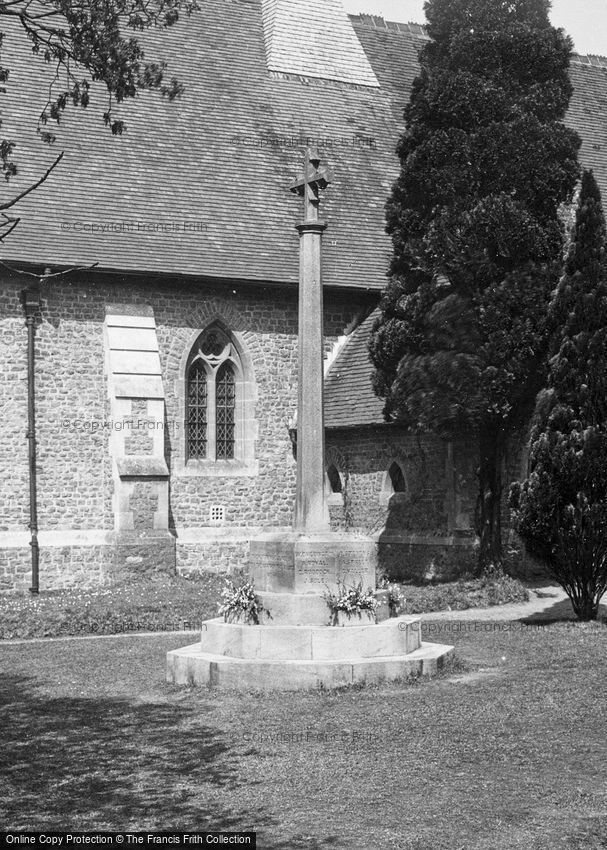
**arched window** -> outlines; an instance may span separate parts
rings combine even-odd
[[[207,457],[207,374],[203,362],[196,360],[191,365],[188,373],[187,388],[187,424],[188,432],[187,436],[188,458],[199,459]]]
[[[327,470],[328,489],[331,494],[342,493],[343,490],[341,477],[335,465],[331,464]]]
[[[228,461],[238,458],[238,433],[238,413],[239,397],[242,393],[242,371],[239,356],[228,334],[218,325],[214,324],[201,335],[193,347],[187,364],[186,411],[187,432],[186,437],[186,460]]]
[[[342,478],[335,464],[331,462],[325,471],[325,495],[329,506],[343,506],[344,502],[344,495]]]
[[[402,468],[397,461],[393,461],[385,472],[379,497],[380,505],[387,506],[392,500],[398,502],[407,500],[407,486],[405,476]]]
[[[217,371],[216,382],[216,459],[233,459],[235,444],[235,378],[233,365],[229,362],[224,362]]]
[[[400,465],[395,462],[393,462],[389,468],[388,473],[392,487],[393,493],[406,492],[406,483],[404,475]]]

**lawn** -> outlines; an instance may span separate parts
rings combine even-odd
[[[39,595],[28,594],[0,594],[0,639],[51,637],[67,635],[114,634],[139,632],[199,630],[203,620],[216,616],[224,579],[220,574],[202,573],[194,579],[167,575],[154,579],[134,579],[113,585],[86,590],[41,591]]]
[[[527,850],[607,848],[607,700],[605,684],[607,626],[559,622],[543,627],[518,623],[445,623],[425,625],[433,639],[456,644],[458,663],[435,681],[299,694],[240,694],[176,688],[163,682],[165,652],[188,642],[187,636],[125,636],[2,644],[2,828],[55,830],[256,829],[259,848],[293,850],[305,848],[431,850]]]
[[[132,580],[117,585],[87,590],[44,591],[34,596],[28,593],[0,595],[0,639],[55,637],[68,635],[110,634],[199,630],[202,620],[217,616],[225,576],[212,573],[202,573],[195,578],[164,576],[155,580]],[[502,575],[439,585],[414,586],[408,585],[401,588],[407,601],[402,612],[412,614],[433,611],[454,610],[523,601],[529,597],[526,589],[518,580]],[[234,578],[238,583],[244,576],[240,574]]]

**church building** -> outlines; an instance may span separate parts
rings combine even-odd
[[[291,191],[308,148],[314,149],[331,179],[322,197],[325,370],[326,486],[333,526],[372,534],[378,541],[380,565],[401,577],[450,572],[466,559],[473,545],[474,461],[466,444],[407,434],[383,421],[381,400],[372,395],[367,343],[388,267],[391,245],[384,231],[384,205],[400,165],[395,152],[424,34],[422,26],[346,14],[340,0],[203,0],[200,10],[167,31],[142,34],[147,59],[163,61],[185,89],[172,103],[152,91],[112,108],[127,130],[116,137],[102,124],[108,93],[93,83],[89,108],[67,107],[50,148],[42,143],[36,127],[55,71],[32,53],[20,29],[6,26],[2,61],[10,70],[3,107],[3,136],[14,140],[18,174],[4,189],[15,195],[41,177],[60,151],[65,155],[48,179],[13,208],[21,221],[2,246],[0,273],[0,407],[4,432],[0,447],[0,590],[25,589],[30,585],[30,465],[28,459],[28,314],[35,323],[36,494],[41,589],[91,586],[129,574],[231,569],[246,565],[249,542],[258,533],[291,528],[295,488],[300,198]],[[582,136],[581,162],[593,170],[607,198],[607,59],[575,56],[570,69],[575,89],[567,120]]]

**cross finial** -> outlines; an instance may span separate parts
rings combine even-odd
[[[316,149],[308,148],[305,154],[303,174],[289,187],[292,192],[304,197],[304,221],[318,221],[319,191],[326,188],[330,181],[327,170],[320,167],[320,157]]]

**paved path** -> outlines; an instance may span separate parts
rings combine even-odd
[[[505,621],[524,619],[536,614],[548,613],[551,608],[558,604],[561,612],[565,608],[563,604],[567,599],[566,593],[558,586],[543,587],[536,591],[530,589],[530,598],[528,602],[522,603],[512,603],[482,608],[471,608],[463,610],[432,612],[420,615],[424,621],[448,620]]]

